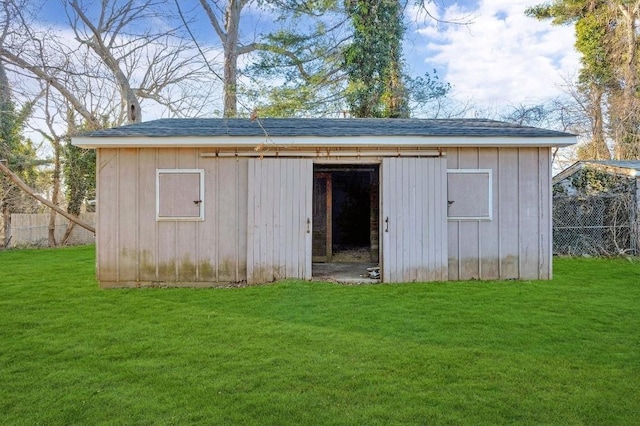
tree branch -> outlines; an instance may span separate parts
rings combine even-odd
[[[306,81],[310,80],[310,75],[306,71],[303,65],[303,61],[292,52],[286,50],[277,46],[264,43],[253,43],[241,47],[237,50],[239,55],[248,53],[257,50],[266,51],[279,54],[288,58],[291,60],[298,70],[302,78]]]
[[[49,83],[70,102],[73,106],[87,121],[90,125],[92,129],[98,129],[101,127],[99,122],[90,111],[85,108],[84,104],[77,99],[67,88],[65,85],[42,69],[29,63],[20,57],[12,53],[5,49],[0,47],[0,57],[3,57],[19,67],[32,73],[39,78]]]
[[[222,28],[215,14],[206,0],[199,0],[206,13],[211,23],[219,37],[223,45],[226,45],[227,39],[227,35]]]
[[[91,232],[95,235],[96,232],[94,227],[84,222],[78,218],[58,207],[46,199],[35,193],[35,191],[26,184],[19,176],[14,173],[0,160],[0,171],[6,174],[8,178],[18,186],[24,192],[38,201],[62,215],[71,221]]]

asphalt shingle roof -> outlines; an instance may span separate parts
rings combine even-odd
[[[584,163],[596,164],[609,167],[613,167],[631,169],[640,172],[640,161],[624,160],[585,160]]]
[[[206,137],[216,136],[237,137],[265,136],[265,133],[273,137],[305,137],[392,136],[436,136],[440,137],[461,136],[488,137],[575,137],[572,134],[484,119],[364,119],[290,118],[282,119],[274,118],[255,120],[243,119],[202,118],[198,119],[174,118],[155,120],[85,133],[84,137]]]

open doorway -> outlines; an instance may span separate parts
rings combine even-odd
[[[351,268],[357,277],[367,276],[367,269],[377,267],[379,260],[379,168],[378,164],[354,165],[341,165],[315,164],[314,169],[313,198],[313,233],[312,238],[314,274],[326,276],[329,270],[340,269],[343,273]]]

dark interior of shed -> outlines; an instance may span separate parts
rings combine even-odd
[[[333,252],[337,253],[350,250],[368,249],[370,244],[370,177],[369,173],[346,171],[332,173],[333,192],[332,217]]]
[[[378,263],[378,241],[379,188],[378,181],[379,166],[372,164],[365,165],[314,165],[313,236],[313,252],[314,262],[351,262]]]

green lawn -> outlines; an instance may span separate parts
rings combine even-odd
[[[229,289],[148,289],[100,290],[94,278],[94,251],[92,247],[51,250],[0,251],[0,424],[83,424],[348,424],[489,424],[628,425],[640,422],[640,263],[626,260],[555,259],[555,280],[547,282],[474,282],[357,286],[292,281],[257,287]]]

